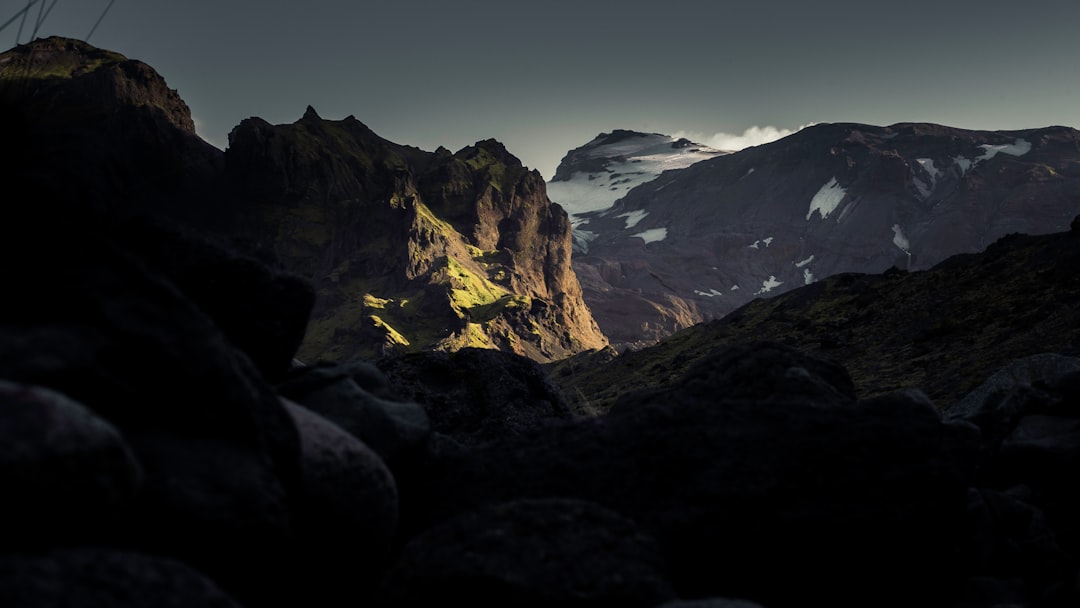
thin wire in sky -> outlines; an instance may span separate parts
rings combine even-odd
[[[37,0],[28,0],[27,4],[24,8],[21,13],[21,18],[19,27],[16,36],[16,45],[21,38],[22,31],[25,24],[26,18],[29,13],[29,10],[32,6]]]
[[[110,0],[108,4],[84,40],[84,41],[88,42],[90,38],[109,10],[113,4],[114,4],[115,0]]]
[[[33,31],[30,36],[30,40],[34,39],[43,24],[59,0],[53,0],[46,10],[46,2],[43,0],[28,0],[27,4],[10,18],[2,24],[0,24],[0,31],[2,31],[12,24],[16,19],[20,20],[19,28],[16,35],[15,43],[19,44],[22,32],[25,26],[30,10],[35,4],[39,4],[39,11],[37,16],[34,20],[34,26]]]
[[[35,38],[40,28],[59,0],[53,0],[46,11],[44,8],[46,3],[41,2],[41,8],[31,37],[31,41]]]

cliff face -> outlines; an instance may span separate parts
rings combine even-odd
[[[453,154],[442,148],[432,154],[382,139],[353,117],[338,121],[323,120],[311,108],[294,125],[271,125],[259,119],[247,119],[231,132],[225,172],[245,212],[247,238],[314,282],[319,296],[301,358],[344,358],[414,350],[453,350],[467,346],[496,348],[547,361],[607,344],[581,298],[581,288],[570,266],[571,234],[566,212],[548,201],[541,176],[527,169],[496,140],[483,141]]]

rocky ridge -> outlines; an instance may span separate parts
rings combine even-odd
[[[251,222],[240,229],[251,244],[281,259],[285,266],[312,279],[318,297],[301,357],[344,360],[357,356],[375,356],[394,351],[455,350],[467,346],[493,348],[549,361],[607,344],[581,298],[579,283],[570,266],[571,232],[565,211],[547,200],[542,179],[494,140],[483,141],[452,154],[444,149],[430,153],[384,141],[352,116],[340,121],[323,120],[310,108],[296,124],[273,126],[259,119],[247,119],[231,132],[225,172]]]
[[[1072,270],[1080,261],[1080,223],[1074,221],[1072,231],[1045,235],[1007,234],[981,253],[956,255],[927,270],[907,272],[895,268],[880,274],[842,273],[773,297],[755,299],[724,317],[680,331],[655,345],[615,357],[605,354],[584,354],[552,366],[552,375],[577,407],[604,412],[623,392],[663,385],[678,378],[698,359],[722,345],[756,338],[787,344],[811,355],[827,357],[843,364],[850,372],[861,395],[869,397],[917,386],[942,406],[951,405],[981,383],[988,373],[1012,360],[1048,351],[1080,356],[1080,317],[1076,305],[1080,300],[1080,282]]]

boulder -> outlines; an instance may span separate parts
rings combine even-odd
[[[88,542],[107,538],[115,529],[124,510],[130,507],[141,485],[143,470],[117,429],[82,405],[57,392],[42,387],[17,384],[0,380],[0,483],[4,497],[0,504],[0,520],[9,523],[5,538],[5,547],[42,547],[51,542]]]
[[[961,419],[974,423],[982,429],[985,437],[995,445],[1013,428],[1020,417],[1039,408],[1038,401],[1045,401],[1049,398],[1035,391],[1053,384],[1069,373],[1080,371],[1080,358],[1064,356],[1052,353],[1042,353],[1018,359],[997,371],[977,388],[958,401],[945,408],[945,416],[951,419]]]
[[[392,396],[387,379],[374,365],[360,360],[342,364],[319,364],[294,370],[286,381],[278,385],[278,391],[284,396],[327,419],[354,436],[375,452],[394,470],[402,460],[413,460],[423,451],[430,433],[430,426],[427,415],[422,407],[415,403],[396,400]]]
[[[467,512],[420,535],[404,548],[385,593],[387,606],[463,605],[500,607],[509,606],[652,607],[672,596],[656,543],[629,519],[587,501],[554,499],[523,499]]]
[[[247,355],[268,381],[277,382],[284,378],[302,341],[315,298],[314,290],[308,281],[273,266],[269,261],[245,254],[222,239],[213,239],[205,234],[148,221],[140,221],[124,227],[117,239],[176,286],[213,321],[232,344]]]
[[[91,225],[83,231],[29,226],[23,232],[39,231],[41,238],[0,243],[7,284],[12,287],[0,304],[0,378],[57,389],[118,428],[144,469],[143,485],[124,523],[121,541],[141,550],[178,557],[206,572],[244,602],[255,604],[274,595],[293,537],[288,495],[299,485],[299,442],[295,426],[271,388],[243,353],[235,349],[207,316],[155,270],[113,244]],[[11,264],[17,259],[64,259],[64,263],[45,269],[36,264]]]
[[[305,603],[326,606],[336,605],[343,602],[353,606],[367,590],[363,582],[373,585],[387,560],[396,531],[398,516],[398,497],[394,478],[378,455],[356,438],[333,423],[299,405],[285,399],[284,403],[300,434],[302,453],[302,492],[295,498],[297,543],[300,554],[295,558],[306,577],[303,599]]]
[[[434,431],[447,435],[465,446],[474,446],[509,436],[518,436],[531,429],[572,418],[571,410],[560,392],[537,362],[521,356],[488,349],[465,348],[453,353],[439,352],[413,353],[398,357],[380,359],[377,364],[402,396],[422,405],[427,413]]]
[[[181,562],[159,556],[92,548],[57,550],[42,554],[0,555],[0,604],[7,608],[241,608],[239,604],[206,576]]]

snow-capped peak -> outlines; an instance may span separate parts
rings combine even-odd
[[[682,139],[677,139],[666,135],[617,130],[610,133],[602,133],[584,146],[571,151],[564,157],[554,177],[547,187],[549,199],[563,206],[575,224],[580,223],[579,215],[607,209],[634,187],[651,181],[667,170],[682,169],[695,163],[726,153]]]

